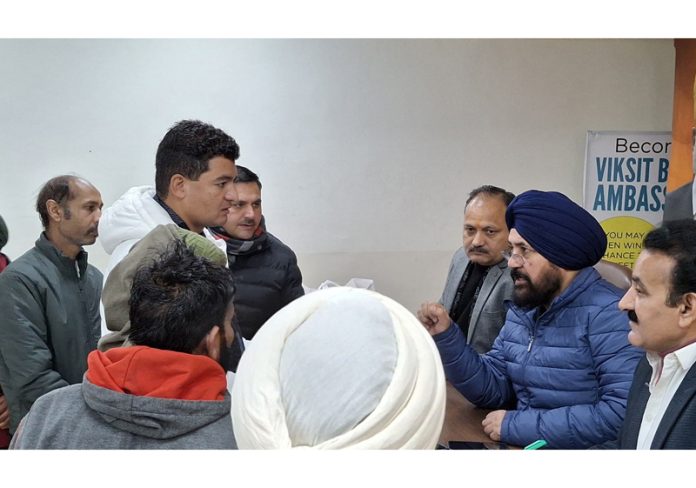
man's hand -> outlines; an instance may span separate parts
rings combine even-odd
[[[5,399],[4,395],[0,395],[0,429],[5,429],[9,428],[10,419],[9,414],[9,409]]]
[[[417,317],[431,335],[435,335],[443,332],[448,329],[452,322],[445,308],[440,303],[434,302],[427,302],[422,304],[420,309],[417,313]]]
[[[490,412],[482,422],[482,425],[485,433],[494,441],[499,442],[501,439],[501,432],[503,420],[506,414],[506,410],[495,410],[497,411]]]

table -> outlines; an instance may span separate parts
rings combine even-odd
[[[480,442],[484,443],[486,448],[491,449],[500,449],[502,445],[491,440],[489,436],[484,433],[481,423],[488,413],[492,411],[488,409],[481,409],[477,408],[460,394],[448,381],[447,384],[447,397],[445,417],[444,423],[439,442],[446,446],[449,441],[457,441]]]

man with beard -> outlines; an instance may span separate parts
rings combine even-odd
[[[236,291],[235,302],[238,323],[245,339],[251,340],[264,323],[276,312],[295,299],[303,295],[302,278],[295,253],[286,245],[266,230],[262,209],[261,196],[261,183],[257,174],[242,166],[237,166],[237,176],[235,180],[236,200],[232,201],[227,220],[224,226],[211,229],[215,235],[223,240],[226,244],[229,267],[235,282]]]
[[[10,433],[14,433],[20,421],[38,398],[49,391],[80,382],[85,371],[88,353],[96,347],[100,332],[99,300],[102,288],[102,274],[87,262],[87,255],[82,246],[93,244],[97,237],[102,205],[101,193],[89,182],[76,176],[64,175],[49,180],[39,192],[36,205],[44,230],[33,248],[10,264],[0,275],[0,383],[8,403],[10,415]]]
[[[479,407],[494,409],[483,421],[483,429],[493,440],[520,446],[544,439],[551,448],[577,449],[614,439],[623,420],[629,386],[641,352],[626,341],[628,318],[617,307],[622,291],[604,280],[592,266],[600,260],[606,249],[606,237],[599,223],[586,211],[560,193],[531,190],[518,195],[507,208],[506,215],[511,251],[507,258],[514,283],[514,295],[504,325],[490,352],[480,355],[467,344],[458,326],[451,327],[452,321],[440,304],[424,304],[418,314],[434,339],[442,358],[447,379],[470,401]]]
[[[504,301],[512,298],[513,284],[507,262],[503,255],[508,248],[508,230],[505,220],[505,211],[515,195],[501,188],[489,185],[485,185],[475,189],[469,194],[465,207],[463,231],[463,246],[456,251],[451,262],[444,290],[439,302],[445,307],[453,321],[458,324],[468,342],[477,352],[482,353],[489,351],[505,320],[506,310]]]
[[[637,368],[629,394],[625,418],[617,440],[599,447],[627,449],[696,449],[696,355],[696,222],[690,219],[665,223],[647,234],[644,240],[644,247],[635,264],[631,286],[618,305],[629,316],[631,332],[627,335],[630,343],[647,351]]]
[[[234,291],[227,268],[195,254],[184,241],[176,240],[151,262],[143,265],[134,276],[129,300],[132,346],[112,348],[106,352],[94,351],[89,354],[88,365],[82,384],[69,386],[49,393],[38,400],[19,426],[9,448],[15,449],[230,449],[236,447],[230,419],[230,396],[226,388],[224,349],[234,341],[232,300]]]

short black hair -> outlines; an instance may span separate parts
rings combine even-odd
[[[167,196],[171,177],[177,173],[191,180],[198,180],[201,174],[209,170],[208,161],[215,157],[224,157],[234,162],[239,158],[239,147],[235,140],[220,129],[198,120],[182,120],[170,128],[158,146],[156,157],[156,167],[155,184],[157,194],[163,198]]]
[[[685,293],[696,292],[696,221],[689,219],[664,222],[661,226],[654,229],[645,236],[643,246],[646,251],[661,253],[674,259],[675,263],[671,275],[670,292],[666,301],[667,306],[675,307]]]
[[[206,258],[198,256],[181,241],[177,240],[169,245],[163,253],[152,263],[139,269],[133,279],[129,304],[129,316],[131,324],[130,339],[134,344],[191,354],[214,326],[224,327],[225,314],[234,296],[232,276],[227,268],[213,263]]]
[[[61,206],[65,210],[67,210],[67,203],[72,200],[75,196],[70,183],[80,177],[72,175],[61,175],[51,179],[43,185],[38,194],[36,202],[36,209],[40,217],[41,222],[44,229],[48,229],[49,221],[50,221],[46,205],[49,200],[53,200]],[[70,218],[69,212],[65,217]]]
[[[258,175],[249,169],[243,166],[237,165],[236,167],[237,171],[237,175],[234,181],[236,183],[256,183],[261,190],[262,186]]]
[[[466,201],[465,206],[466,206],[475,198],[481,194],[483,194],[496,197],[496,196],[501,198],[505,204],[506,208],[510,204],[516,195],[499,187],[491,185],[484,185],[474,189],[470,192]]]

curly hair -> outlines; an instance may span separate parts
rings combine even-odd
[[[157,194],[162,198],[166,197],[168,193],[170,180],[173,175],[179,174],[191,180],[198,180],[201,174],[209,169],[208,164],[209,160],[215,157],[224,157],[235,162],[239,157],[239,147],[235,140],[220,129],[198,120],[182,120],[170,128],[160,143],[156,155],[156,165],[155,184]]]
[[[181,241],[177,240],[168,246],[166,250],[152,263],[139,269],[133,279],[129,304],[129,316],[131,323],[130,339],[134,344],[191,354],[214,325],[223,326],[226,312],[234,296],[233,281],[228,269],[197,255]]]

